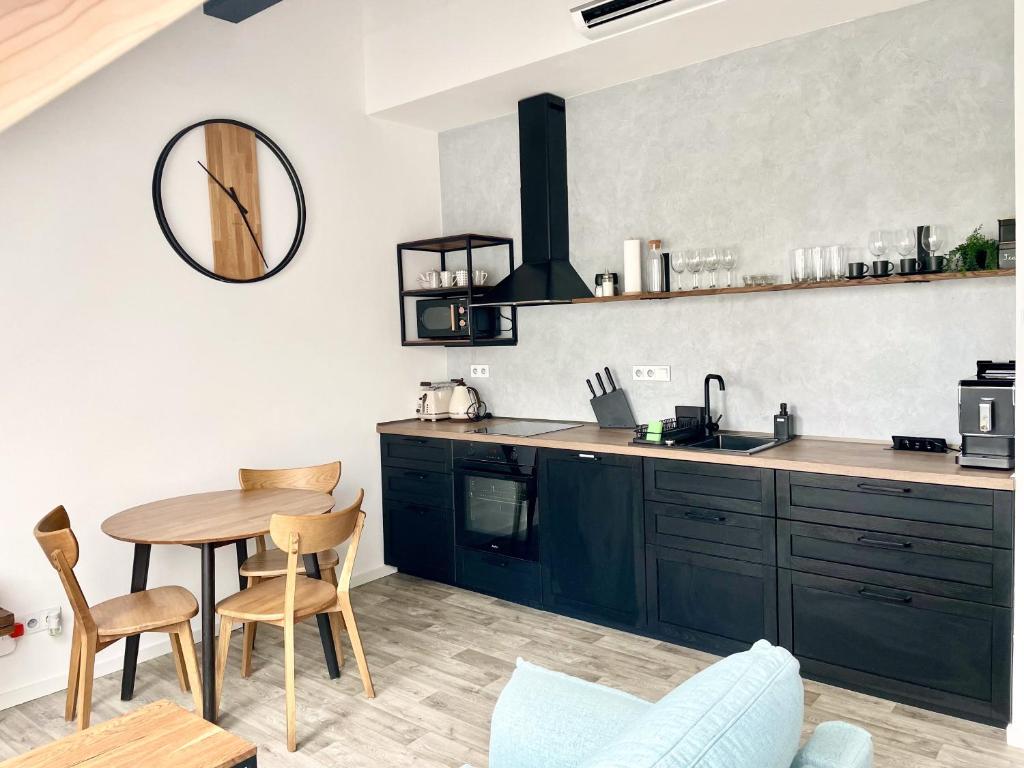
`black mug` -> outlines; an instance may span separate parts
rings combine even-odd
[[[947,265],[947,260],[945,257],[932,254],[920,258],[920,268],[922,272],[930,273],[943,271]]]
[[[848,279],[861,279],[867,276],[869,269],[868,264],[861,262],[852,262],[848,264]]]
[[[900,274],[905,275],[917,274],[921,268],[921,263],[918,259],[912,258],[904,258],[900,260]]]
[[[871,271],[872,277],[887,277],[891,275],[895,267],[895,266],[891,261],[883,260],[877,260],[872,263]]]

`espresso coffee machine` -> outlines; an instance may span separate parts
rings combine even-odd
[[[962,436],[961,451],[957,461],[961,466],[1010,470],[1014,467],[1015,361],[1004,362],[978,361],[976,378],[962,380],[959,385],[959,425]]]

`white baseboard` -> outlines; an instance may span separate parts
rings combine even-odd
[[[66,689],[67,685],[67,672],[63,671],[57,675],[41,679],[12,690],[0,692],[0,711]],[[169,642],[166,635],[143,635],[140,644],[138,659],[139,663],[166,655],[170,650]],[[123,653],[120,646],[116,646],[118,650],[105,657],[98,658],[95,667],[95,676],[99,677],[121,671],[123,667]],[[353,575],[351,583],[353,587],[371,582],[397,572],[394,567],[384,565]],[[193,619],[193,631],[198,641],[201,635],[200,616]]]
[[[1010,723],[1007,728],[1006,732],[1007,742],[1009,746],[1020,748],[1024,748],[1024,723]]]

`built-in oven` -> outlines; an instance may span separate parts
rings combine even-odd
[[[497,307],[481,307],[469,308],[467,298],[426,299],[420,300],[416,302],[417,334],[420,339],[461,339],[470,337],[470,321],[475,338],[495,338],[499,333],[499,316]]]
[[[455,532],[457,546],[533,561],[539,560],[537,498],[537,448],[468,441],[456,441],[453,445],[455,495]]]

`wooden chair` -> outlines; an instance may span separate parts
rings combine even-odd
[[[244,468],[239,470],[239,485],[244,490],[271,488],[285,488],[319,491],[332,494],[341,479],[341,461],[326,464],[302,468],[258,470]],[[265,537],[256,537],[256,553],[246,559],[240,568],[239,574],[247,579],[247,587],[252,587],[266,579],[286,575],[288,554],[280,549],[267,549]],[[252,656],[255,644],[256,623],[246,623],[243,632],[243,655],[241,669],[242,678],[251,675]],[[336,586],[337,582],[335,570],[339,563],[339,556],[332,548],[317,554],[322,579]],[[332,616],[332,627],[338,659],[342,659],[339,618]],[[298,573],[305,573],[305,564],[300,560]]]
[[[282,627],[284,635],[287,741],[289,751],[296,750],[295,701],[295,658],[294,631],[295,623],[321,613],[343,616],[366,695],[370,699],[375,696],[349,595],[351,577],[365,520],[365,513],[360,509],[364,492],[360,490],[356,501],[346,509],[313,516],[274,515],[271,520],[270,535],[275,544],[287,554],[286,575],[266,580],[221,601],[216,608],[221,618],[216,687],[217,710],[219,710],[233,624],[240,622],[260,622]],[[302,556],[340,545],[348,539],[349,545],[337,586],[303,575],[300,570]]]
[[[70,722],[78,713],[78,729],[83,730],[89,727],[95,658],[97,652],[123,638],[147,632],[165,632],[170,635],[172,654],[182,689],[191,688],[196,711],[202,713],[202,693],[190,620],[199,612],[196,599],[188,590],[174,585],[133,593],[90,606],[86,600],[74,572],[79,556],[79,546],[64,507],[60,505],[44,517],[34,529],[35,538],[59,575],[75,615],[69,669],[65,719]]]

